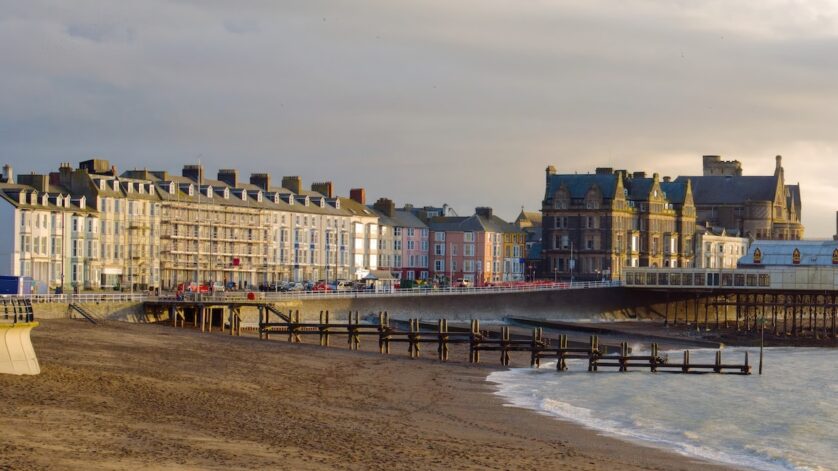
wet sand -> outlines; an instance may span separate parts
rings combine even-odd
[[[400,355],[387,356],[312,345],[291,345],[279,340],[261,341],[253,337],[231,337],[163,326],[114,323],[92,325],[76,320],[48,320],[32,333],[43,374],[32,377],[0,375],[0,447],[0,469],[243,469],[344,470],[441,469],[688,470],[724,469],[678,455],[605,437],[577,425],[502,404],[485,378],[493,366],[475,366],[456,361],[444,365],[431,359],[412,360]],[[451,352],[454,360],[466,359],[465,352]]]

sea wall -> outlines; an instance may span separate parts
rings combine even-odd
[[[685,294],[681,296],[646,290],[615,287],[605,288],[464,295],[397,297],[375,297],[303,299],[290,299],[272,303],[280,312],[299,311],[302,320],[317,320],[321,311],[329,311],[333,319],[345,318],[350,311],[357,311],[361,317],[374,316],[381,311],[387,311],[392,319],[434,319],[445,318],[453,321],[474,319],[487,320],[499,320],[511,316],[558,320],[600,319],[607,320],[640,319],[663,319],[666,311],[665,302],[670,301],[669,316],[673,316],[677,309],[681,319],[687,306],[683,301],[689,299],[690,316],[694,315],[693,295]],[[131,322],[144,322],[169,319],[166,311],[156,313],[139,302],[105,303],[80,303],[80,305],[95,318]],[[36,319],[67,318],[71,313],[66,303],[35,303],[33,307]],[[241,312],[244,323],[258,323],[258,308],[245,306]],[[698,304],[699,312],[703,313],[704,302],[701,298]]]

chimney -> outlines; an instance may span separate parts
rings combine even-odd
[[[41,175],[32,173],[30,174],[23,174],[18,176],[17,180],[18,184],[30,186],[40,192],[48,192],[49,178],[47,175]]]
[[[483,217],[484,218],[491,219],[493,215],[493,211],[491,207],[479,207],[475,208],[475,213],[479,216]]]
[[[365,188],[355,188],[350,190],[350,199],[351,199],[365,206],[366,197],[365,196]]]
[[[270,175],[267,173],[252,173],[250,176],[250,183],[260,188],[264,191],[270,191]]]
[[[311,188],[312,191],[322,194],[328,198],[333,198],[333,185],[331,181],[312,183]]]
[[[50,185],[57,185],[55,186],[61,185],[61,174],[58,172],[50,172],[49,177],[49,181]]]
[[[603,167],[600,167],[596,168],[595,173],[598,175],[609,175],[613,174],[613,168]]]
[[[671,182],[671,177],[669,176],[664,176],[663,179],[664,182]]]
[[[632,177],[640,179],[641,178],[646,178],[646,173],[642,171],[635,171],[637,172],[633,172]]]
[[[379,198],[373,206],[375,209],[389,217],[393,217],[395,214],[395,204],[392,200],[385,198]]]
[[[79,168],[85,171],[90,174],[109,175],[113,175],[112,171],[115,172],[115,168],[111,166],[110,162],[108,160],[96,159],[91,159],[79,163]]]
[[[238,188],[238,171],[234,169],[219,169],[217,176],[219,180],[225,183],[233,188]]]
[[[300,193],[302,189],[302,182],[301,177],[297,176],[284,176],[282,179],[282,187],[286,188],[292,192],[296,194]]]
[[[152,171],[151,174],[156,177],[162,181],[168,181],[170,180],[169,175],[167,171]]]
[[[182,172],[182,176],[190,179],[199,184],[203,184],[204,176],[204,168],[200,165],[184,165]]]
[[[9,183],[13,183],[14,181],[13,167],[9,164],[5,164],[3,167],[3,174],[6,182]]]

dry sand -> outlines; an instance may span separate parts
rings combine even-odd
[[[32,332],[43,373],[33,377],[0,375],[0,469],[291,469],[389,469],[676,470],[723,469],[673,454],[604,437],[573,424],[504,405],[484,378],[492,369],[455,362],[447,364],[331,348],[211,334],[164,326],[108,323],[95,326],[75,320],[49,320]]]

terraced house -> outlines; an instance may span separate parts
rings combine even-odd
[[[543,247],[546,274],[557,277],[595,280],[620,277],[623,267],[687,267],[693,264],[693,239],[695,232],[695,209],[690,181],[672,181],[668,176],[661,180],[657,173],[648,179],[643,172],[614,171],[610,168],[598,168],[594,174],[556,174],[555,168],[551,166],[546,169],[546,190],[542,205]]]

